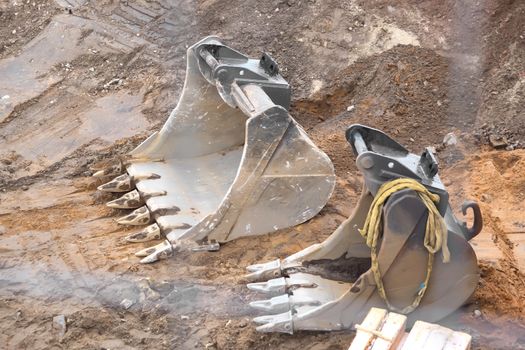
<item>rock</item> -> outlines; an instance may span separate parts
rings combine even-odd
[[[480,318],[482,315],[481,311],[477,309],[475,309],[473,313],[476,318]]]
[[[65,315],[59,315],[54,317],[53,318],[53,328],[58,330],[59,332],[59,337],[61,338],[65,335],[67,328]]]
[[[189,316],[185,315],[181,315],[181,320],[189,320]]]
[[[348,106],[346,110],[349,112],[353,111],[355,108],[355,106],[353,105],[349,106]]]
[[[126,310],[130,308],[134,303],[132,300],[128,299],[123,299],[120,304],[125,310],[126,308]]]
[[[490,203],[492,199],[490,195],[488,194],[483,193],[480,198],[482,202]]]
[[[500,136],[492,134],[490,135],[489,136],[489,142],[493,148],[494,147],[496,149],[500,149],[504,148],[508,146],[508,142],[506,137],[504,136]]]
[[[122,79],[115,78],[104,84],[103,88],[106,89],[107,89],[111,86],[115,86],[117,87],[121,86],[123,82]]]
[[[457,145],[458,140],[453,132],[449,132],[451,133],[446,134],[443,140],[443,144],[446,146],[452,146]]]

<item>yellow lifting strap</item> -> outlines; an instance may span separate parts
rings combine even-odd
[[[435,205],[439,203],[439,196],[430,192],[421,184],[415,180],[407,178],[401,178],[383,184],[378,191],[370,207],[363,229],[359,230],[361,234],[366,240],[367,245],[371,248],[371,267],[379,293],[389,309],[398,313],[407,314],[415,310],[418,306],[426,291],[432,270],[435,255],[441,248],[443,256],[443,262],[447,263],[450,259],[450,254],[447,244],[447,237],[448,231],[443,218]],[[426,230],[424,238],[424,245],[429,253],[426,276],[412,304],[400,310],[390,304],[385,291],[377,259],[377,244],[380,238],[383,205],[391,195],[405,189],[415,190],[427,208],[429,213],[426,225]]]

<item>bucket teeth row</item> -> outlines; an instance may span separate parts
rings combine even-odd
[[[132,243],[137,243],[150,241],[159,239],[162,237],[162,233],[160,227],[155,223],[148,226],[142,230],[138,232],[130,234],[124,238],[126,241]]]
[[[144,225],[149,224],[152,218],[151,212],[149,210],[147,206],[142,206],[129,214],[116,220],[118,224],[127,225]]]
[[[295,330],[304,329],[310,329],[309,319],[321,317],[315,314],[340,302],[340,298],[351,288],[352,284],[339,281],[329,280],[317,275],[303,272],[295,272],[286,277],[282,277],[264,282],[248,284],[248,288],[257,292],[268,293],[275,295],[271,298],[264,300],[257,300],[250,303],[250,307],[268,314],[254,319],[255,323],[265,323],[257,330],[265,332],[280,332],[291,333]],[[337,319],[337,313],[328,310],[329,320],[333,316]],[[332,323],[325,325],[329,328],[334,327]],[[287,314],[293,315],[288,319]],[[336,325],[334,329],[340,327]]]
[[[137,190],[132,191],[125,194],[119,198],[111,201],[106,204],[109,207],[117,209],[135,209],[140,207],[144,205],[144,202],[141,197]]]

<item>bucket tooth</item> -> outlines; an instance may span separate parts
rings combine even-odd
[[[142,174],[137,174],[133,175],[133,179],[136,180],[147,180],[160,179],[161,177],[161,176],[155,173],[140,173]]]
[[[132,190],[134,187],[134,183],[132,177],[127,174],[122,175],[118,176],[109,182],[102,185],[98,187],[98,190],[106,192],[126,192]]]
[[[145,191],[141,193],[144,200],[147,200],[154,197],[164,196],[167,195],[167,191],[163,191]]]
[[[250,307],[267,312],[276,313],[281,313],[290,310],[290,297],[288,294],[284,294],[265,300],[261,300],[250,302]]]
[[[119,198],[111,201],[106,204],[109,207],[117,209],[135,209],[140,207],[144,205],[144,202],[141,197],[137,190],[132,191],[125,194]]]
[[[279,332],[284,333],[293,334],[293,321],[292,312],[288,311],[283,313],[274,315],[264,316],[257,317],[253,319],[254,322],[262,325],[257,327],[256,330],[262,332]]]
[[[118,161],[108,166],[103,169],[97,171],[91,176],[95,177],[99,177],[114,176],[121,175],[124,171],[124,167],[122,161]]]
[[[152,263],[161,259],[166,258],[173,255],[174,250],[172,244],[166,240],[161,243],[157,245],[142,250],[134,254],[139,257],[144,257],[140,262],[144,264],[148,263]]]
[[[307,295],[303,295],[306,293],[295,293],[291,295],[285,294],[277,296],[267,300],[261,300],[250,302],[250,307],[267,312],[274,313],[280,313],[288,311],[298,307],[305,306],[317,306],[321,304],[321,301],[315,298],[317,292],[313,292],[307,293],[313,296]]]
[[[162,238],[162,233],[160,227],[156,223],[148,226],[142,230],[138,232],[130,234],[124,238],[127,242],[136,243],[145,242]]]
[[[251,265],[246,268],[250,273],[245,275],[245,278],[250,281],[255,281],[263,279],[267,279],[280,277],[282,273],[281,264],[280,258],[275,260],[265,263]]]
[[[264,293],[281,294],[286,292],[287,286],[286,279],[283,277],[279,277],[281,278],[272,279],[265,282],[260,282],[250,283],[246,286],[251,290]]]
[[[151,218],[151,214],[147,206],[142,206],[129,214],[116,220],[118,224],[127,225],[145,225],[150,223]]]

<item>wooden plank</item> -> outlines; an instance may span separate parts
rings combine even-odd
[[[403,348],[404,344],[405,343],[407,338],[408,338],[409,333],[408,332],[404,332],[404,334],[402,336],[398,345],[395,349],[397,350],[401,350]]]
[[[416,321],[413,327],[400,350],[417,350],[424,349],[424,346],[429,335],[429,330],[428,323],[420,321]]]
[[[459,332],[455,332],[448,328],[442,326],[421,321],[417,321],[405,341],[400,350],[418,350],[422,349],[429,350],[469,350],[471,343],[471,336],[465,333]]]
[[[382,325],[383,321],[387,315],[387,311],[383,309],[377,308],[371,308],[369,312],[364,320],[360,326],[366,329],[377,330]],[[364,350],[368,348],[371,342],[375,337],[372,333],[360,330],[358,330],[354,339],[352,343],[349,348],[349,350]]]
[[[435,324],[419,321],[415,323],[409,334],[404,332],[406,325],[407,317],[393,312],[389,313],[385,309],[372,308],[361,325],[356,325],[357,333],[353,341],[348,350],[456,350],[471,350],[471,335],[461,332],[456,332],[448,328]]]
[[[386,338],[392,340],[390,341],[383,338],[377,338],[373,343],[371,350],[394,350],[398,345],[404,334],[405,329],[407,320],[407,317],[403,315],[391,312],[387,316],[383,325],[380,330],[381,334]]]
[[[453,334],[449,338],[443,349],[444,350],[470,350],[471,348],[471,342],[472,338],[469,334],[461,332],[453,332]]]
[[[430,333],[427,339],[425,344],[424,349],[429,350],[442,350],[447,342],[449,337],[452,335],[453,331],[450,329],[434,324],[428,324],[430,329]]]

